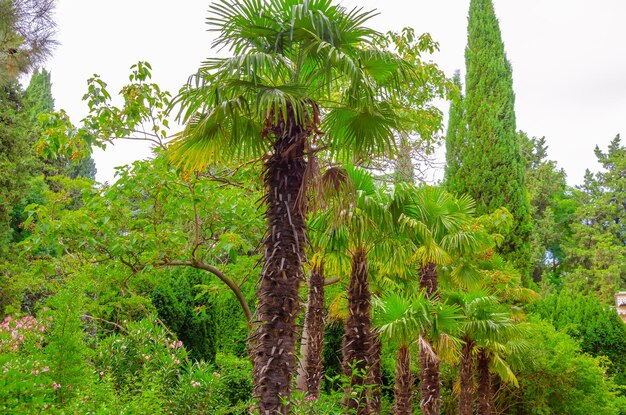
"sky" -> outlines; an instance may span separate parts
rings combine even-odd
[[[516,104],[517,127],[532,136],[546,136],[549,157],[567,172],[569,185],[581,184],[586,169],[599,170],[593,151],[597,144],[603,149],[618,134],[626,131],[626,0],[493,0],[507,54],[512,64]],[[175,93],[205,58],[215,55],[211,48],[212,35],[206,31],[208,0],[183,0],[176,2],[165,0],[57,0],[56,17],[59,45],[46,66],[51,72],[56,109],[65,109],[76,124],[87,114],[87,108],[81,97],[86,93],[87,79],[97,72],[108,83],[110,92],[118,92],[128,79],[130,66],[140,60],[149,61],[153,68],[153,79],[161,88]],[[409,25],[419,33],[428,32],[440,45],[440,51],[431,57],[450,77],[457,68],[464,75],[464,50],[467,38],[467,14],[470,0],[343,0],[346,7],[360,6],[380,12],[371,22],[371,26],[381,31],[397,30]],[[97,150],[94,155],[98,170],[97,179],[102,182],[114,180],[114,167],[151,155],[149,145],[138,142],[119,142],[103,151]],[[441,102],[441,109],[447,111],[448,104]]]

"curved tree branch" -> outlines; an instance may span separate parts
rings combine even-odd
[[[252,329],[252,314],[245,298],[238,285],[236,284],[221,271],[214,266],[195,260],[190,261],[170,261],[159,264],[165,266],[187,266],[207,271],[215,275],[230,288],[233,293],[234,293],[242,308],[246,317],[248,328]]]

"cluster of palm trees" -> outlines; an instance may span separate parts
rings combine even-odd
[[[410,360],[412,344],[419,344],[422,414],[437,414],[440,406],[440,360],[462,347],[462,398],[473,392],[472,361],[476,355],[479,379],[483,371],[504,362],[503,341],[492,334],[512,325],[510,318],[496,308],[494,297],[461,291],[454,297],[437,288],[441,270],[464,290],[481,275],[467,258],[488,246],[486,235],[471,217],[472,205],[468,198],[456,199],[440,189],[399,183],[386,190],[362,169],[354,167],[330,167],[320,180],[318,158],[331,165],[366,164],[374,158],[390,158],[397,150],[398,137],[405,137],[417,130],[416,117],[407,110],[407,92],[419,90],[425,81],[413,61],[406,56],[384,47],[379,33],[365,25],[374,13],[357,8],[350,10],[326,0],[222,0],[211,3],[208,23],[217,36],[213,47],[230,50],[232,57],[208,59],[174,101],[180,106],[179,119],[187,125],[169,149],[172,158],[185,169],[202,169],[208,164],[234,159],[263,161],[267,225],[263,271],[259,282],[252,348],[254,391],[261,415],[289,414],[293,379],[297,369],[296,348],[301,338],[297,324],[301,307],[299,292],[307,264],[311,267],[303,341],[302,368],[297,384],[313,397],[319,396],[324,318],[324,270],[337,259],[349,263],[348,306],[343,343],[344,371],[349,380],[345,402],[348,411],[359,414],[377,413],[380,405],[380,362],[381,336],[398,343],[398,364],[395,413],[410,414],[412,400]],[[311,217],[310,196],[314,180],[322,181],[321,192],[326,195],[316,214]],[[369,286],[374,275],[396,289],[375,291],[376,325],[372,321],[372,291]],[[479,395],[484,392],[487,407],[490,393],[479,386]],[[457,331],[447,330],[457,321]]]
[[[459,414],[472,414],[474,410],[474,359],[478,358],[479,413],[489,413],[492,402],[490,382],[493,370],[505,381],[515,383],[516,379],[505,359],[508,354],[521,351],[520,332],[509,307],[499,301],[496,290],[490,290],[479,267],[479,257],[493,248],[493,239],[473,216],[473,202],[467,197],[457,199],[440,188],[398,182],[389,188],[375,183],[375,179],[363,169],[346,166],[343,176],[346,182],[345,192],[326,198],[325,210],[314,214],[309,225],[309,234],[318,259],[326,255],[325,262],[332,263],[345,256],[350,264],[347,298],[348,307],[342,351],[344,372],[350,381],[345,404],[350,411],[359,414],[378,413],[380,378],[376,376],[380,359],[380,337],[397,348],[394,415],[413,414],[413,381],[411,369],[411,349],[416,345],[420,356],[421,409],[423,414],[438,414],[441,405],[440,361],[445,360],[460,366]],[[308,308],[305,320],[306,346],[302,351],[305,361],[320,361],[310,355],[322,347],[322,334],[312,335],[314,331],[323,329],[323,325],[309,326],[311,312],[319,313]],[[313,266],[309,283],[309,308],[313,297],[319,305],[325,279],[318,275],[321,269]],[[319,382],[302,382],[308,395],[319,396]],[[305,366],[306,375],[317,380],[321,375],[321,367]],[[439,287],[439,270],[445,271],[444,290]],[[334,266],[335,272],[341,272],[341,266]]]

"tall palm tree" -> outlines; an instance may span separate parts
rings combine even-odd
[[[482,360],[479,361],[479,370],[485,370],[485,362],[489,367],[485,354],[481,352],[477,343],[483,343],[496,342],[503,337],[506,331],[510,330],[514,327],[514,323],[509,314],[505,313],[496,297],[488,295],[482,291],[477,290],[468,292],[458,291],[446,293],[446,301],[459,307],[463,316],[459,336],[463,342],[461,355],[460,374],[459,415],[472,415],[474,404],[474,355],[478,352]]]
[[[315,143],[334,155],[356,160],[393,151],[393,131],[403,129],[392,103],[404,84],[417,80],[413,66],[396,55],[373,46],[380,34],[364,25],[375,14],[358,8],[349,11],[326,0],[220,0],[210,4],[208,24],[217,35],[213,47],[228,49],[234,57],[209,59],[174,101],[182,106],[178,117],[188,124],[174,144],[172,157],[187,169],[200,168],[220,158],[252,159],[263,156],[265,169],[267,230],[264,264],[257,295],[256,318],[258,323],[253,339],[254,389],[262,415],[288,413],[292,374],[295,366],[296,323],[299,307],[298,289],[303,278],[306,238],[306,184],[311,172],[309,161],[316,151]]]
[[[377,385],[371,385],[371,374],[373,342],[371,306],[370,273],[370,256],[378,256],[393,257],[385,232],[390,228],[391,217],[388,212],[387,194],[384,189],[375,185],[373,177],[363,169],[351,166],[334,169],[331,174],[337,182],[337,192],[325,214],[317,216],[310,226],[322,239],[321,243],[331,251],[346,252],[350,260],[350,279],[347,293],[348,299],[348,311],[346,319],[342,349],[344,374],[351,380],[347,390],[345,403],[348,409],[358,414],[367,414],[376,411],[376,403],[372,400],[371,389]]]
[[[464,196],[457,199],[441,188],[428,186],[418,188],[406,183],[399,183],[392,205],[396,217],[412,240],[415,247],[414,258],[420,269],[420,288],[424,290],[429,299],[438,299],[438,267],[452,263],[455,256],[460,256],[478,250],[483,243],[481,234],[472,229],[474,204],[471,198]],[[441,401],[440,360],[427,350],[434,348],[433,340],[425,336],[420,352],[420,385],[422,397],[421,405],[422,413],[429,415],[439,415]]]

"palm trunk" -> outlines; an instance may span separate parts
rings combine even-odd
[[[482,415],[492,415],[492,399],[491,376],[489,369],[490,357],[482,350],[478,353],[477,362],[478,386],[477,390],[478,400],[478,413]]]
[[[473,368],[473,363],[472,350],[474,345],[472,340],[468,339],[465,339],[465,344],[463,347],[461,356],[460,377],[459,415],[473,415],[473,395],[474,391]]]
[[[371,350],[369,355],[370,365],[368,374],[369,402],[368,401],[369,413],[372,415],[376,415],[380,414],[381,408],[381,395],[382,373],[381,363],[382,347],[382,343],[380,337],[377,333],[372,332],[371,345]]]
[[[395,381],[395,400],[393,412],[394,415],[412,415],[412,389],[413,383],[410,368],[410,355],[408,345],[401,345],[398,350],[397,355],[397,359]]]
[[[306,392],[307,395],[318,399],[320,391],[320,385],[322,373],[322,361],[324,326],[324,262],[313,264],[309,279],[307,309],[304,324],[301,349],[302,359],[303,364],[298,369],[297,387],[299,391]]]
[[[441,390],[440,367],[440,363],[437,356],[432,355],[432,353],[424,348],[420,348],[420,387],[422,399],[420,403],[422,415],[439,415],[441,404]],[[432,350],[432,343],[429,339],[424,340]]]
[[[420,277],[420,288],[425,290],[427,298],[433,299],[438,298],[438,282],[437,265],[431,262],[421,268]]]
[[[286,118],[266,129],[275,139],[272,156],[266,161],[264,178],[267,191],[267,209],[268,231],[265,241],[265,260],[257,293],[258,302],[256,313],[257,327],[252,339],[254,366],[254,394],[259,400],[260,415],[288,414],[292,378],[295,366],[295,346],[297,338],[296,321],[300,309],[299,286],[303,278],[303,263],[305,259],[306,232],[303,187],[306,165],[304,157],[306,139],[310,136],[310,129],[297,124],[290,108]]]
[[[359,248],[353,253],[350,284],[348,293],[349,313],[346,319],[342,348],[344,373],[349,379],[350,383],[347,389],[344,403],[350,413],[357,415],[368,415],[367,395],[366,384],[369,362],[369,355],[371,348],[371,314],[370,309],[371,295],[369,287],[366,252],[363,248]]]
[[[425,341],[431,350],[427,350],[424,346],[420,348],[420,388],[422,397],[420,405],[423,415],[439,415],[441,403],[441,392],[440,363],[437,357],[432,355],[433,344],[431,339],[428,339],[425,335]],[[425,289],[427,298],[437,298],[438,281],[437,268],[436,264],[429,263],[421,268],[420,277],[420,288]]]

